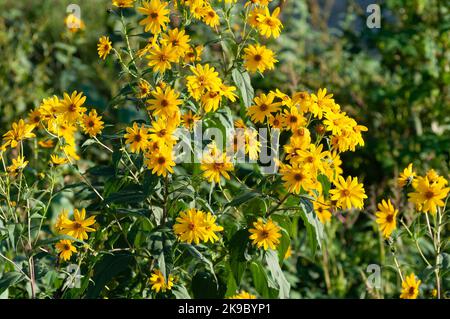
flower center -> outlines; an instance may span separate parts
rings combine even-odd
[[[76,222],[73,224],[73,228],[77,230],[78,229],[82,228],[82,225],[80,223]]]
[[[254,57],[254,60],[258,62],[262,60],[262,56],[260,54],[256,54]]]
[[[303,175],[299,173],[296,173],[294,176],[294,180],[298,181],[298,182],[303,180]]]
[[[386,220],[388,223],[392,223],[393,221],[393,215],[390,214],[386,216]]]
[[[262,231],[261,232],[261,238],[265,239],[269,237],[269,235],[268,231],[264,230]]]
[[[430,199],[434,197],[434,193],[430,190],[425,193],[425,198]]]
[[[162,157],[159,157],[157,161],[158,161],[158,164],[162,165],[166,163],[166,159],[165,158],[161,156]]]
[[[260,106],[260,110],[264,112],[265,111],[269,108],[268,107],[266,104],[261,104]]]

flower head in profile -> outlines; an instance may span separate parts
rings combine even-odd
[[[84,132],[84,133],[88,134],[92,137],[94,137],[101,133],[104,127],[104,122],[102,121],[102,117],[98,115],[96,110],[94,109],[89,112],[89,114],[84,114],[82,118],[82,125]]]
[[[73,246],[72,241],[68,240],[61,240],[55,245],[56,249],[59,253],[60,258],[64,261],[70,260],[70,257],[71,259],[73,253],[77,253],[77,250],[75,246]]]
[[[403,171],[398,178],[397,181],[399,187],[404,187],[414,182],[415,182],[415,178],[417,175],[415,171],[413,169],[413,165],[411,162]]]
[[[421,280],[417,280],[413,272],[410,275],[406,277],[402,283],[402,289],[400,297],[402,299],[415,299],[418,297],[419,291],[419,287],[421,283]]]
[[[139,24],[145,26],[145,32],[149,31],[154,34],[159,34],[163,30],[167,29],[167,23],[170,21],[169,16],[170,11],[168,8],[168,2],[164,1],[156,0],[149,1],[144,1],[142,5],[144,7],[140,7],[136,10],[140,13],[146,16],[144,19],[139,22]]]
[[[368,197],[365,193],[362,183],[358,183],[357,177],[352,178],[351,176],[348,176],[346,180],[340,175],[338,179],[335,183],[335,189],[330,190],[331,200],[338,202],[336,203],[337,207],[344,209],[357,208],[362,209],[364,205],[364,199]]]
[[[232,295],[234,296],[229,297],[229,299],[256,299],[256,296],[244,290],[241,290],[238,294]]]
[[[328,199],[327,201],[323,196],[319,196],[316,200],[313,201],[313,207],[316,214],[322,224],[325,224],[331,220],[332,215],[330,209],[331,211],[331,205]]]
[[[129,8],[133,7],[134,3],[135,0],[112,0],[112,4],[117,7],[122,8]]]
[[[74,219],[73,221],[69,219],[65,220],[61,226],[61,233],[71,236],[77,239],[83,240],[88,238],[88,232],[95,232],[95,229],[91,227],[95,222],[95,216],[92,216],[86,219],[86,211],[84,208],[80,211],[77,209],[74,210]]]
[[[56,154],[51,154],[50,157],[50,163],[54,165],[54,166],[58,166],[63,165],[69,163],[69,161],[67,157],[61,157]]]
[[[376,213],[376,218],[377,216],[376,222],[379,226],[385,238],[388,238],[396,228],[396,218],[398,211],[391,203],[389,198],[388,201],[382,200],[382,202],[378,204],[378,210]]]
[[[110,53],[112,49],[112,43],[109,38],[110,37],[105,36],[101,36],[103,37],[100,37],[97,47],[98,54],[101,59],[105,60],[106,58]]]
[[[193,242],[198,245],[202,239],[203,241],[207,232],[205,225],[205,213],[199,210],[193,208],[186,211],[181,212],[179,216],[176,218],[176,222],[173,227],[175,233],[180,241],[190,244]]]
[[[24,120],[20,119],[19,122],[15,122],[12,124],[12,128],[3,135],[3,140],[5,147],[9,146],[13,148],[17,147],[20,142],[26,139],[34,138],[36,135],[32,132],[36,125],[27,124]]]
[[[270,218],[265,222],[262,218],[258,218],[258,220],[253,223],[253,228],[250,228],[249,231],[251,234],[249,238],[253,241],[253,245],[255,245],[259,248],[263,247],[265,251],[269,249],[275,250],[280,242],[279,238],[282,236],[280,231],[280,227],[276,224]]]
[[[168,290],[171,290],[174,284],[174,279],[172,275],[170,274],[168,275],[167,282],[163,274],[159,269],[155,269],[149,279],[149,283],[151,284],[151,289],[159,293],[160,291],[165,292]]]
[[[131,152],[136,153],[140,153],[141,151],[145,151],[148,145],[150,136],[149,133],[149,129],[143,124],[139,127],[137,123],[133,123],[132,127],[126,127],[126,133],[124,136],[126,144],[130,146]]]
[[[7,169],[11,176],[15,176],[21,172],[27,165],[30,162],[26,161],[25,162],[25,157],[19,155],[17,158],[13,159],[12,158],[12,163],[11,165],[7,167]]]

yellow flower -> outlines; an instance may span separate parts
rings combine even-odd
[[[323,163],[324,160],[329,153],[326,151],[322,152],[323,146],[321,143],[317,148],[315,144],[310,144],[307,149],[302,149],[297,152],[298,156],[290,162],[295,162],[301,164],[305,167],[307,167],[311,172],[313,176],[320,172],[324,172]]]
[[[223,227],[219,225],[216,224],[216,218],[218,218],[209,212],[208,213],[204,215],[204,221],[205,233],[203,239],[205,243],[209,241],[213,243],[219,239],[216,233],[217,232],[223,231]]]
[[[176,143],[176,138],[174,134],[176,127],[176,122],[170,121],[172,119],[160,118],[156,121],[152,121],[152,126],[149,131],[150,131],[150,138],[153,142],[157,142],[161,145],[166,145],[167,147],[171,147]]]
[[[234,296],[229,297],[229,299],[256,299],[256,296],[247,292],[243,290],[241,290],[238,294],[232,295]]]
[[[310,110],[314,115],[320,119],[322,118],[323,114],[323,112],[326,112],[333,109],[335,106],[334,98],[332,100],[333,94],[328,94],[327,96],[327,90],[326,88],[324,89],[319,89],[316,96],[316,94],[311,94],[311,97]]]
[[[101,116],[98,116],[97,111],[93,108],[88,115],[84,114],[82,120],[82,126],[84,130],[84,133],[88,134],[92,137],[96,136],[96,135],[100,134],[104,127],[104,123]]]
[[[178,30],[178,28],[175,28],[162,35],[161,43],[166,44],[170,43],[171,44],[173,49],[176,53],[177,57],[183,58],[186,54],[191,48],[189,44],[190,40],[190,39],[189,35],[185,34],[185,30]]]
[[[266,6],[264,14],[258,14],[257,19],[258,23],[258,29],[261,35],[266,36],[264,37],[269,38],[272,36],[275,38],[278,38],[283,27],[282,23],[278,18],[280,11],[280,7],[276,8],[271,15],[268,8]]]
[[[276,224],[269,218],[265,223],[262,218],[258,218],[258,220],[252,224],[254,228],[250,228],[249,231],[252,234],[249,238],[253,240],[253,245],[255,245],[259,248],[263,247],[265,251],[266,250],[271,249],[275,250],[277,246],[280,242],[279,238],[282,236],[280,232],[280,227]]]
[[[352,178],[351,176],[348,176],[346,181],[341,175],[335,183],[335,189],[330,190],[330,194],[332,195],[331,200],[337,201],[337,207],[344,209],[349,209],[353,207],[357,208],[362,209],[364,204],[364,199],[368,197],[365,193],[362,183],[358,183],[357,177]]]
[[[273,113],[277,112],[280,108],[280,103],[274,103],[275,94],[271,93],[267,94],[261,94],[257,97],[254,98],[255,105],[250,106],[247,111],[247,113],[251,118],[253,122],[258,123],[263,123],[265,119],[270,117],[272,112]]]
[[[28,118],[28,123],[35,126],[38,126],[43,117],[40,110],[39,109],[35,109],[29,113]]]
[[[68,222],[70,222],[69,218],[68,217],[69,212],[65,209],[63,209],[59,214],[56,220],[55,224],[55,228],[57,232],[61,232],[62,228],[63,230],[63,225]]]
[[[138,153],[142,151],[145,151],[148,145],[149,141],[149,130],[143,123],[140,128],[137,123],[133,123],[133,127],[127,127],[126,130],[127,133],[124,136],[126,144],[130,145],[130,150],[134,153]]]
[[[402,299],[415,299],[418,297],[419,291],[419,287],[421,283],[421,280],[416,280],[414,273],[411,273],[408,277],[407,275],[405,279],[402,283],[402,291],[400,297]]]
[[[42,147],[43,148],[53,148],[54,146],[54,142],[50,139],[45,139],[47,140],[42,140],[38,142],[38,145]]]
[[[70,32],[75,33],[85,28],[85,25],[83,21],[75,15],[71,13],[72,14],[67,15],[64,21],[65,25],[66,25]]]
[[[285,110],[284,111],[284,124],[285,128],[294,131],[300,127],[302,127],[306,125],[306,120],[303,115],[303,114],[299,112],[298,108],[296,106],[292,106]]]
[[[193,114],[191,110],[189,110],[189,111],[182,115],[182,122],[184,127],[190,130],[192,130],[194,127],[195,123],[201,119],[201,117],[197,115]]]
[[[178,218],[176,218],[176,222],[173,227],[175,233],[180,241],[190,244],[193,242],[198,245],[202,239],[203,241],[207,232],[205,226],[205,221],[204,212],[198,211],[194,208],[185,211],[181,212]]]
[[[430,182],[429,178],[426,176],[424,177],[418,177],[414,192],[408,193],[409,201],[415,204],[419,211],[424,212],[424,213],[429,212],[432,214],[436,213],[438,207],[444,207],[445,205],[443,199],[447,197],[450,188],[446,187],[447,181],[445,180],[437,180],[437,182]]]
[[[159,148],[157,152],[149,152],[145,153],[145,163],[149,169],[151,169],[153,174],[157,174],[159,176],[167,176],[167,172],[174,173],[173,168],[176,164],[173,160],[172,150],[167,148]]]
[[[271,114],[268,121],[271,128],[274,129],[278,129],[283,130],[284,118],[280,113],[278,113],[274,115]]]
[[[50,156],[51,160],[50,160],[53,165],[57,166],[66,164],[70,161],[66,158],[68,157],[59,157],[59,156],[55,154],[51,154]]]
[[[70,96],[66,93],[64,93],[64,98],[60,105],[57,108],[58,113],[61,115],[62,119],[66,121],[71,124],[75,123],[79,119],[80,119],[82,115],[87,110],[83,106],[86,100],[86,96],[83,96],[83,92],[78,93],[76,90]]]
[[[152,285],[151,289],[156,291],[158,294],[160,291],[164,292],[167,290],[171,290],[173,286],[174,282],[173,284],[174,278],[169,273],[167,283],[161,271],[157,269],[155,269],[149,279],[150,284]]]
[[[247,20],[248,24],[254,28],[258,28],[259,27],[261,23],[258,19],[259,16],[265,14],[265,8],[256,6],[257,7],[253,7],[250,11]]]
[[[205,91],[219,91],[222,83],[221,79],[218,76],[218,72],[215,71],[214,67],[210,67],[208,63],[203,66],[200,64],[196,65],[191,67],[190,70],[194,74],[186,77],[187,83],[187,87],[190,94],[194,99],[199,100]]]
[[[109,38],[110,37],[105,36],[101,36],[103,37],[100,37],[97,47],[98,54],[101,59],[105,60],[106,58],[110,53],[112,49],[112,43]]]
[[[201,61],[201,57],[204,47],[201,45],[195,47],[189,46],[189,47],[184,56],[184,63],[189,64],[189,63],[193,63],[197,61]]]
[[[86,211],[84,208],[80,211],[77,209],[74,210],[74,221],[70,220],[65,220],[61,226],[61,233],[66,235],[71,236],[77,239],[83,240],[88,238],[88,232],[93,232],[96,230],[91,227],[95,222],[95,216],[92,216],[86,219]]]
[[[405,168],[398,178],[397,181],[399,187],[404,187],[409,184],[414,183],[413,186],[416,185],[415,180],[414,180],[417,175],[416,172],[414,172],[412,163],[410,163],[407,168]]]
[[[313,204],[314,210],[317,215],[317,216],[322,224],[325,224],[331,220],[332,215],[330,211],[331,206],[328,200],[324,200],[326,199],[322,196],[320,196],[315,200],[314,199]]]
[[[154,98],[147,101],[148,106],[148,110],[153,111],[154,115],[159,116],[161,115],[166,117],[170,117],[174,115],[179,109],[179,105],[182,104],[182,100],[178,99],[180,94],[170,87],[168,85],[164,90],[159,87],[157,87],[155,91],[151,92]]]
[[[140,13],[147,16],[147,17],[141,20],[139,24],[145,26],[145,32],[149,31],[154,34],[159,34],[163,30],[167,29],[167,23],[171,21],[168,16],[171,11],[167,8],[168,4],[166,1],[154,0],[149,1],[143,1],[143,7],[140,7],[136,10]]]
[[[60,258],[65,261],[70,260],[71,257],[73,253],[77,253],[77,248],[72,245],[72,241],[68,240],[60,240],[55,246],[60,255]]]
[[[251,72],[255,72],[258,71],[262,73],[267,69],[270,70],[274,69],[274,63],[279,61],[275,59],[274,52],[264,46],[257,44],[255,45],[250,45],[244,49],[244,65],[247,70]]]
[[[377,216],[376,222],[379,226],[385,238],[388,238],[396,228],[396,217],[398,213],[398,210],[394,208],[389,198],[388,201],[382,200],[382,202],[378,204],[378,210],[376,213],[376,218]]]
[[[135,0],[112,0],[112,4],[117,7],[122,8],[129,8],[133,7],[134,3]]]
[[[151,86],[146,80],[142,79],[140,79],[138,83],[138,90],[137,97],[141,99],[145,98],[149,96],[151,92]]]
[[[64,120],[63,117],[59,117],[56,119],[51,121],[49,128],[49,131],[57,135],[58,137],[63,138],[66,144],[74,145],[75,143],[75,133],[77,130],[76,126],[72,123],[70,123]]]
[[[219,25],[220,23],[220,19],[218,15],[214,9],[210,6],[209,6],[204,10],[203,17],[203,21],[208,25],[213,28]]]
[[[178,58],[176,52],[173,48],[171,43],[165,45],[164,44],[160,46],[158,45],[153,46],[149,51],[149,55],[146,57],[149,61],[148,65],[153,68],[154,73],[155,72],[163,73],[167,70],[171,70],[171,63],[177,62]]]
[[[307,192],[314,187],[312,179],[311,171],[310,171],[304,167],[301,167],[296,165],[292,166],[288,165],[283,165],[280,170],[280,174],[282,175],[282,179],[287,190],[292,193],[299,194],[302,189]]]
[[[25,161],[25,157],[19,155],[16,159],[12,159],[12,163],[11,165],[7,167],[8,172],[13,176],[15,176],[25,168],[29,162],[27,161]]]
[[[286,260],[292,256],[292,250],[291,246],[288,246],[288,250],[287,248],[285,255],[284,256],[284,260]]]
[[[34,125],[26,124],[21,118],[18,123],[14,122],[12,125],[12,128],[3,135],[3,139],[5,147],[9,146],[13,148],[15,148],[19,143],[20,142],[26,139],[33,138],[35,137],[35,134],[31,132],[33,131],[35,127]]]
[[[226,154],[222,154],[219,152],[213,155],[209,154],[205,154],[202,159],[200,167],[203,172],[203,175],[211,184],[212,182],[219,183],[222,175],[227,180],[231,179],[227,171],[233,171],[234,167],[230,159]]]

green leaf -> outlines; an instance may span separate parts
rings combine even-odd
[[[254,287],[259,294],[263,297],[265,298],[269,298],[269,285],[268,276],[264,267],[260,262],[252,261],[250,265],[250,270],[252,275],[253,283]]]
[[[173,267],[173,262],[172,249],[173,243],[175,239],[172,233],[169,228],[164,228],[154,231],[149,237],[149,250],[152,255],[155,256],[158,261],[158,266],[164,277],[167,281],[169,275]]]
[[[249,241],[249,232],[245,229],[240,230],[231,238],[229,247],[230,255],[230,267],[235,280],[237,285],[240,285],[242,278],[247,266],[247,261],[248,261],[246,253]]]
[[[239,206],[244,203],[247,202],[252,199],[259,196],[260,194],[256,192],[250,192],[252,191],[248,192],[245,192],[239,195],[230,202],[226,204],[226,207],[235,207]]]
[[[225,291],[224,286],[220,285],[217,281],[217,279],[214,274],[206,271],[198,271],[194,276],[192,280],[192,290],[194,298],[205,299],[222,299],[225,295]]]
[[[313,255],[316,251],[318,245],[321,250],[322,248],[322,243],[324,236],[323,225],[318,218],[314,210],[312,203],[309,199],[301,197],[300,202],[300,208],[301,206],[300,215],[307,230],[308,239]]]
[[[232,76],[233,80],[237,87],[239,91],[240,99],[242,105],[246,107],[248,107],[252,105],[254,94],[254,90],[251,84],[250,76],[249,76],[248,72],[241,72],[241,71],[237,69],[233,69],[232,74]]]
[[[278,297],[282,299],[289,298],[290,289],[290,285],[285,276],[279,264],[278,260],[278,256],[276,252],[272,250],[268,250],[265,254],[265,258],[270,273],[273,280],[277,285],[279,290],[279,294]]]
[[[25,278],[21,273],[13,271],[14,272],[9,272],[4,274],[0,280],[0,294],[1,294],[8,289],[8,288],[21,281]]]
[[[317,176],[319,182],[321,183],[323,192],[325,198],[328,198],[329,191],[331,186],[331,184],[326,175],[321,174]]]
[[[185,286],[180,285],[176,285],[172,290],[173,293],[177,300],[178,299],[191,299],[191,297],[188,292]]]

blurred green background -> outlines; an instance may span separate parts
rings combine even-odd
[[[422,171],[433,167],[448,177],[450,149],[450,2],[438,0],[335,1],[273,0],[282,6],[281,18],[284,25],[282,36],[268,44],[277,54],[280,61],[274,71],[253,79],[254,88],[264,90],[274,89],[273,82],[283,91],[307,90],[312,91],[325,87],[334,94],[336,101],[360,123],[368,127],[369,131],[365,134],[366,146],[343,157],[345,172],[363,179],[369,197],[365,211],[346,220],[343,226],[337,220],[329,230],[329,245],[318,261],[301,252],[304,244],[298,242],[298,257],[290,267],[290,280],[296,285],[292,297],[363,297],[367,292],[361,284],[363,265],[384,261],[384,247],[369,216],[375,211],[377,201],[385,194],[395,194],[393,177],[411,161]],[[4,133],[12,121],[39,105],[42,98],[72,90],[84,91],[90,104],[100,110],[105,110],[109,102],[122,87],[118,66],[111,60],[104,62],[97,57],[96,46],[99,36],[109,34],[114,43],[117,19],[111,19],[106,9],[112,5],[110,0],[0,0],[0,134]],[[85,28],[77,33],[69,33],[64,23],[67,6],[72,3],[79,4]],[[370,29],[366,26],[367,6],[370,2],[381,6],[381,28]],[[126,123],[129,115],[125,110],[115,111],[108,110],[106,116]],[[393,279],[391,288],[388,284],[383,292],[389,296],[399,288]],[[386,279],[395,278],[395,271],[387,270]],[[415,257],[411,255],[410,263],[414,263]]]

